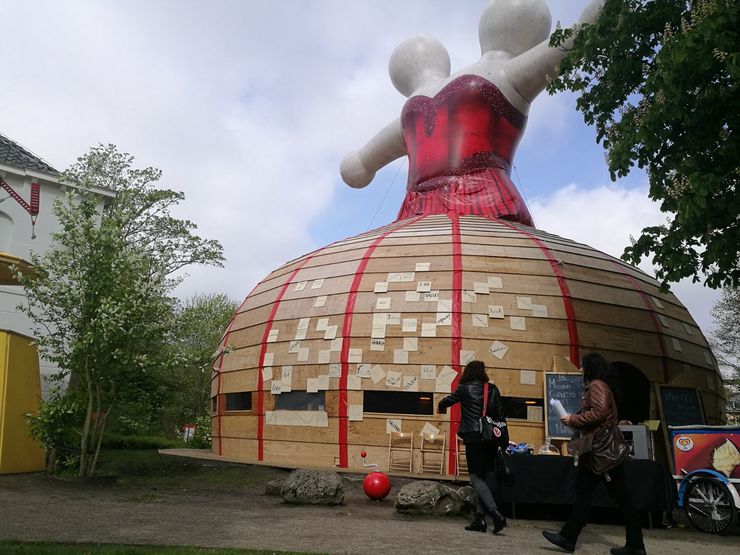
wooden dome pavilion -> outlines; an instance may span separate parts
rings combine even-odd
[[[699,389],[708,424],[721,424],[724,407],[721,378],[706,341],[690,314],[674,295],[660,292],[657,282],[639,270],[590,247],[518,223],[452,212],[406,219],[330,245],[283,265],[261,281],[243,302],[224,335],[215,363],[212,381],[212,452],[230,459],[291,467],[301,466],[334,469],[361,469],[360,451],[367,451],[369,461],[383,464],[388,455],[389,431],[398,430],[418,436],[423,428],[439,430],[445,439],[444,475],[455,475],[457,463],[455,435],[460,412],[436,415],[437,401],[455,387],[461,367],[470,359],[482,359],[508,405],[511,440],[539,446],[546,440],[542,418],[543,376],[567,358],[577,366],[582,354],[596,350],[618,365],[626,393],[635,400],[628,415],[634,422],[659,418],[655,384],[680,385]],[[416,473],[420,463],[417,449],[410,473]]]

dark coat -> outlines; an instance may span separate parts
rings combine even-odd
[[[461,420],[458,434],[465,439],[465,434],[478,431],[478,420],[482,416],[483,398],[483,382],[477,380],[458,385],[455,391],[441,400],[438,406],[438,412],[446,412],[447,408],[457,403],[461,403]],[[503,403],[500,392],[496,385],[489,382],[488,404],[486,415],[491,417],[495,421],[505,421]]]

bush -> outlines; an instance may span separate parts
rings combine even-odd
[[[184,443],[180,440],[175,440],[157,436],[144,436],[128,435],[113,433],[106,433],[102,442],[102,447],[105,449],[145,450],[152,449],[162,449],[183,447]]]

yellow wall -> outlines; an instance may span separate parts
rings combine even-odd
[[[38,413],[40,396],[40,379],[38,353],[30,338],[0,329],[0,474],[40,471],[44,469],[44,451],[28,436],[28,426],[25,420],[25,413]]]

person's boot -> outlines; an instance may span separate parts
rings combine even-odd
[[[465,530],[471,531],[482,532],[486,532],[487,528],[487,524],[485,519],[483,515],[477,514],[473,517],[473,521],[469,525],[465,527]]]
[[[507,522],[505,517],[500,513],[498,509],[492,511],[491,515],[493,519],[494,527],[492,531],[493,534],[497,534],[507,526]]]
[[[573,553],[575,550],[575,545],[564,538],[560,533],[556,532],[546,531],[541,532],[545,538],[551,543],[559,547],[569,553]]]

